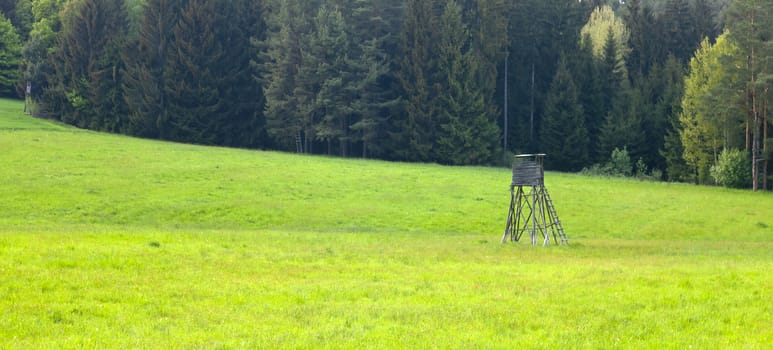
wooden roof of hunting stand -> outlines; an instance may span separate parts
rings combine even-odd
[[[545,154],[522,154],[514,156],[513,169],[513,174],[511,187],[520,186],[544,186],[544,160]]]

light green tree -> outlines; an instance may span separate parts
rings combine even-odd
[[[718,38],[716,43],[712,45],[706,38],[690,61],[690,72],[685,81],[685,94],[682,101],[682,110],[679,117],[681,129],[680,136],[684,149],[683,158],[698,176],[698,182],[703,183],[709,182],[709,168],[717,161],[720,151],[724,148],[734,146],[732,136],[741,133],[743,112],[738,108],[738,101],[742,99],[737,90],[732,88],[737,78],[732,68],[736,64],[738,49],[727,38],[727,33]]]
[[[584,40],[590,39],[594,56],[598,59],[602,59],[605,54],[605,49],[610,31],[615,43],[617,60],[623,62],[618,69],[627,77],[626,69],[624,62],[627,58],[631,51],[629,44],[630,33],[622,19],[618,17],[610,6],[606,5],[597,8],[592,12],[588,21],[581,30],[581,38]]]

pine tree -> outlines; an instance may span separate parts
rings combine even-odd
[[[635,159],[643,154],[644,136],[641,125],[644,102],[639,91],[630,87],[625,75],[624,62],[617,47],[618,41],[612,29],[609,27],[603,49],[603,54],[600,66],[600,73],[603,78],[602,85],[602,92],[604,97],[603,108],[605,119],[599,131],[599,153],[601,157],[608,156],[615,149],[627,149]]]
[[[644,108],[643,98],[638,90],[630,88],[625,88],[619,95],[612,108],[607,114],[600,131],[599,146],[602,153],[611,154],[614,149],[627,149],[632,159],[637,159],[644,156],[646,146],[644,129],[642,123],[642,112]]]
[[[299,70],[303,64],[302,58],[303,46],[302,35],[309,32],[311,24],[309,11],[312,5],[305,1],[297,0],[271,2],[270,9],[275,15],[269,24],[270,32],[265,47],[265,65],[263,74],[266,103],[265,111],[267,132],[274,140],[280,148],[286,150],[295,149],[296,138],[303,143],[303,151],[310,152],[313,139],[313,131],[310,125],[299,112],[300,103],[295,92],[298,86],[298,81]]]
[[[172,41],[172,30],[175,26],[186,0],[148,0],[145,4],[136,42],[129,46],[125,54],[127,58],[127,67],[125,76],[124,93],[130,111],[128,132],[132,134],[147,137],[160,137],[162,130],[169,118],[169,102],[166,95],[169,85],[173,85],[173,81],[168,80],[166,72],[169,65],[169,54],[173,50]]]
[[[358,93],[358,97],[351,106],[354,119],[350,128],[354,134],[352,139],[361,143],[361,154],[363,158],[374,156],[386,156],[389,145],[387,132],[388,120],[400,105],[400,99],[394,88],[395,77],[393,67],[397,64],[396,48],[400,38],[394,33],[399,33],[399,19],[402,14],[402,4],[387,0],[355,0],[352,17],[351,34],[353,70],[355,71],[354,84]]]
[[[680,182],[695,181],[694,176],[683,157],[684,149],[680,136],[680,126],[677,118],[666,132],[664,139],[664,147],[660,154],[663,157],[666,164],[665,171],[666,177],[668,181]]]
[[[588,154],[589,162],[600,161],[609,155],[607,154],[602,154],[599,146],[599,135],[608,109],[605,105],[606,96],[601,93],[608,76],[603,76],[600,72],[600,65],[594,57],[592,49],[591,39],[587,36],[582,42],[577,54],[573,55],[568,59],[571,67],[570,72],[572,72],[575,79],[575,83],[579,90],[578,99],[584,112],[585,118],[585,124],[588,135]]]
[[[684,89],[683,79],[686,73],[680,62],[673,56],[669,56],[664,66],[655,65],[644,83],[648,92],[644,93],[645,103],[645,119],[643,120],[644,130],[647,139],[645,159],[651,169],[664,169],[668,168],[668,163],[662,152],[666,147],[666,139],[678,135],[673,126],[678,123],[678,117],[680,110],[680,105]],[[674,157],[671,162],[677,161]]]
[[[689,4],[688,0],[668,0],[665,5],[664,14],[660,19],[660,25],[663,31],[663,43],[665,47],[665,52],[673,55],[683,62],[687,62],[700,42],[702,38],[698,37],[696,32],[691,10]]]
[[[565,171],[576,171],[588,164],[588,154],[589,138],[585,123],[585,116],[582,106],[579,101],[577,89],[568,67],[567,61],[565,57],[560,60],[557,72],[546,100],[545,115],[541,132],[541,138],[544,152],[548,155],[545,165],[551,169]]]
[[[435,0],[408,0],[401,35],[400,49],[402,57],[397,74],[405,101],[405,113],[395,120],[396,131],[391,135],[394,139],[396,158],[413,161],[429,161],[433,160],[435,153],[434,145],[437,113],[437,97],[436,85],[437,63],[435,55],[437,42],[437,35],[434,29],[437,23],[437,18],[434,14]]]
[[[342,155],[346,155],[346,147],[348,142],[349,122],[354,96],[353,76],[348,55],[350,44],[344,19],[340,10],[323,5],[319,9],[313,21],[313,30],[304,37],[306,50],[302,52],[302,64],[299,70],[295,93],[299,101],[299,111],[301,116],[305,117],[312,130],[315,141],[322,141],[327,144],[328,154],[332,153],[332,144],[335,140],[339,142]]]
[[[169,104],[167,118],[159,125],[161,138],[182,142],[208,144],[217,144],[218,138],[214,130],[219,119],[217,114],[221,103],[219,88],[223,86],[223,79],[214,68],[222,62],[227,54],[223,49],[222,42],[216,37],[216,28],[223,23],[216,5],[216,1],[206,0],[190,0],[184,8],[173,30],[173,49],[169,53],[169,67],[165,71],[165,80],[175,83],[168,85],[164,94]]]
[[[52,58],[53,74],[49,76],[50,84],[47,95],[49,105],[59,107],[58,111],[62,121],[86,128],[116,132],[121,131],[125,124],[126,109],[121,92],[123,63],[120,54],[128,29],[122,0],[79,0],[69,4],[62,16],[62,29]]]
[[[630,32],[630,41],[631,51],[626,60],[629,72],[641,76],[648,76],[651,68],[662,60],[665,55],[660,52],[660,42],[663,35],[650,6],[643,4],[641,0],[628,0],[626,3],[627,15],[623,18]]]
[[[580,29],[583,25],[582,3],[564,0],[560,1],[527,0],[514,2],[509,17],[511,23],[509,33],[511,49],[509,53],[508,72],[510,79],[508,86],[509,125],[510,138],[515,140],[510,148],[520,152],[541,152],[539,138],[546,95],[556,71],[561,52],[573,52],[578,49]]]
[[[617,117],[616,114],[623,113],[625,101],[621,100],[625,98],[623,92],[627,87],[627,80],[624,75],[622,59],[617,48],[618,42],[615,38],[613,30],[609,28],[604,42],[603,51],[599,64],[600,86],[601,95],[599,112],[602,119],[598,127],[598,138],[599,140],[597,156],[601,157],[596,161],[603,161],[611,152],[615,148],[623,145],[616,145],[617,141],[611,142],[617,135],[604,135],[605,131],[614,133],[615,128],[613,126]],[[605,143],[601,140],[605,138],[610,141]],[[619,110],[613,112],[614,107]]]
[[[218,145],[252,148],[263,147],[267,142],[265,132],[265,118],[263,112],[265,102],[261,84],[253,78],[252,60],[257,54],[256,48],[250,44],[253,38],[263,38],[265,34],[265,26],[263,9],[261,5],[252,0],[215,0],[216,10],[220,14],[218,23],[214,29],[219,48],[224,52],[223,59],[208,68],[219,76],[217,89],[220,96],[219,107],[214,115],[212,131]]]
[[[438,105],[440,129],[437,133],[437,161],[448,164],[488,164],[494,161],[498,146],[498,128],[487,108],[484,89],[476,83],[475,77],[479,74],[479,62],[471,46],[471,35],[462,21],[461,9],[455,1],[450,1],[447,5],[443,15],[440,19],[440,28],[438,70],[443,75],[438,78],[440,95]]]

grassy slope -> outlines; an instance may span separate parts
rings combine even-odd
[[[773,268],[772,196],[765,194],[673,184],[657,184],[549,173],[546,179],[573,246],[547,249],[498,244],[508,205],[508,169],[462,168],[311,157],[164,143],[82,131],[20,116],[20,103],[0,100],[0,312],[0,348],[81,347],[359,347],[363,342],[375,347],[514,347],[673,348],[729,346],[757,348],[773,342],[773,283],[766,272]]]

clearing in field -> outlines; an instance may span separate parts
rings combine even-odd
[[[569,246],[532,247],[529,243],[500,244],[511,174],[509,169],[395,163],[329,158],[165,143],[85,131],[22,116],[22,102],[4,100],[0,108],[0,349],[91,348],[518,348],[732,348],[761,349],[773,344],[773,232],[773,198],[769,194],[685,185],[548,173],[546,179],[571,242]]]

